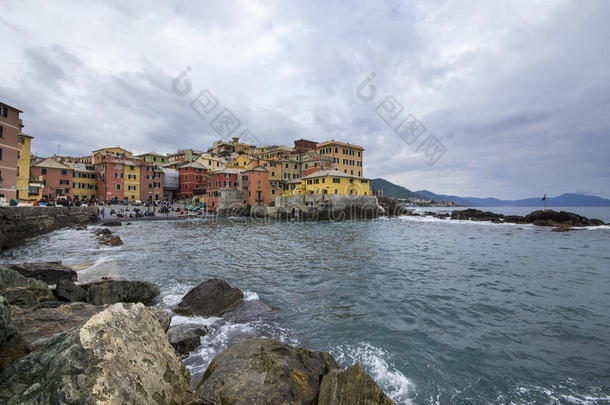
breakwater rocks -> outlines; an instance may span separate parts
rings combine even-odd
[[[179,324],[171,327],[169,312],[140,304],[120,302],[105,306],[82,302],[43,302],[31,307],[10,306],[7,300],[0,296],[0,404],[100,403],[221,404],[280,403],[321,405],[338,404],[394,404],[357,363],[342,371],[330,354],[291,346],[269,338],[248,338],[217,354],[200,380],[191,388],[191,375],[178,357],[201,345],[201,339],[207,332],[206,327]],[[233,319],[255,314],[266,316],[274,310],[260,302],[243,301],[243,292],[221,280],[213,279],[202,283],[185,296],[183,308],[193,305],[201,305],[200,313],[221,315]],[[108,281],[94,286],[113,286],[107,290],[116,299],[136,299],[129,292],[140,290],[138,282],[115,283]],[[74,283],[70,280],[58,279],[58,289],[61,284]],[[13,275],[24,277],[13,270],[3,269]],[[146,293],[142,292],[141,297],[150,304]],[[214,299],[204,299],[208,294]]]
[[[595,219],[590,219],[577,214],[563,211],[543,210],[534,211],[525,216],[511,215],[507,215],[474,209],[465,209],[467,210],[454,211],[450,214],[446,213],[425,212],[424,214],[418,214],[413,212],[409,212],[405,215],[416,216],[432,216],[441,219],[481,221],[485,221],[497,223],[532,224],[538,226],[554,227],[558,230],[568,230],[572,227],[582,227],[606,225],[603,220]]]
[[[79,226],[94,222],[98,220],[98,212],[96,207],[69,207],[57,206],[55,207],[0,207],[0,248],[8,248],[20,245],[25,239],[51,232],[64,227]]]

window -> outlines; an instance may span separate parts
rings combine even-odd
[[[333,178],[333,182],[334,184],[338,184],[340,183],[340,179],[338,178]]]
[[[121,189],[121,185],[119,184],[117,184],[116,187],[117,190],[120,190]]]
[[[0,160],[2,160],[2,148],[0,148]]]
[[[69,181],[67,180],[61,180],[60,179],[59,184],[64,185],[69,185]]]
[[[0,138],[2,138],[3,132],[3,126],[0,125]]]
[[[47,170],[46,168],[42,168],[41,170],[41,174],[47,174]]]
[[[325,183],[325,178],[322,178],[322,183]]]

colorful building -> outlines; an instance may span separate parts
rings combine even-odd
[[[326,170],[322,171],[318,171],[302,178],[299,184],[295,182],[289,184],[289,189],[283,195],[328,194],[349,195],[371,195],[370,183],[369,179],[351,175],[333,170]]]
[[[185,199],[190,199],[195,196],[202,196],[206,192],[207,180],[207,174],[208,172],[206,168],[197,162],[192,162],[182,166],[178,169],[179,175],[179,189],[178,198]]]
[[[81,163],[71,163],[65,165],[72,169],[72,189],[71,193],[74,199],[84,202],[89,202],[95,198],[97,193],[97,187],[96,174],[94,166]]]
[[[255,156],[260,159],[271,160],[276,160],[288,158],[292,154],[296,151],[295,150],[285,145],[273,145],[269,146],[264,146],[257,149]]]
[[[16,198],[19,200],[30,200],[29,192],[30,172],[30,157],[31,141],[32,137],[21,132],[18,136],[18,149],[17,174],[16,183],[17,193]]]
[[[359,177],[363,176],[363,147],[361,146],[331,140],[317,144],[317,152],[322,155],[327,156],[332,158],[333,169],[337,171]]]
[[[154,152],[151,152],[147,153],[135,156],[138,159],[146,162],[153,163],[157,165],[162,165],[166,163],[169,161],[167,156]]]
[[[237,191],[243,191],[242,180],[242,170],[235,168],[225,168],[215,172],[208,173],[205,202],[207,211],[214,212],[218,209],[218,201],[221,192],[225,189],[229,189]]]
[[[140,186],[140,167],[136,160],[123,160],[123,176],[124,200],[133,201],[140,200],[141,191]]]
[[[140,187],[140,201],[157,201],[164,198],[164,172],[158,165],[148,161],[139,160],[138,164],[140,167],[140,178],[141,182]]]
[[[118,147],[112,147],[99,149],[92,152],[92,163],[97,163],[97,159],[102,156],[107,156],[119,159],[125,159],[133,157],[132,153],[122,148],[117,146]]]
[[[96,173],[97,185],[97,190],[96,198],[98,202],[123,201],[124,197],[124,185],[123,178],[124,174],[123,163],[123,158],[99,152],[94,155],[94,165]]]
[[[244,183],[244,190],[246,197],[247,205],[253,206],[254,205],[268,205],[274,198],[271,193],[271,186],[268,178],[269,174],[268,170],[261,166],[257,166],[247,170],[243,173],[245,178]]]
[[[22,132],[23,125],[20,116],[22,111],[3,103],[0,103],[0,203],[8,202],[12,199],[17,199],[17,170],[19,146],[18,147],[19,137]]]
[[[300,158],[301,172],[301,177],[305,177],[315,172],[325,170],[331,170],[334,168],[333,163],[333,158],[316,153],[311,151],[301,154]]]
[[[225,167],[227,163],[224,159],[213,155],[209,153],[204,153],[199,155],[195,162],[203,166],[210,172],[219,170]]]
[[[72,197],[73,170],[68,166],[56,161],[54,158],[47,158],[31,166],[31,176],[35,179],[41,179],[44,186],[42,197],[48,201],[64,197]]]

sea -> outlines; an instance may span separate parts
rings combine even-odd
[[[210,218],[158,221],[134,221],[132,225],[111,228],[125,243],[120,247],[100,247],[91,231],[64,229],[29,240],[24,246],[2,252],[1,263],[59,260],[78,269],[81,281],[106,276],[155,282],[162,291],[157,306],[171,310],[188,290],[209,278],[221,278],[244,291],[246,300],[260,300],[275,309],[273,317],[230,321],[224,319],[174,316],[171,324],[192,323],[206,325],[210,330],[196,350],[183,359],[197,382],[217,352],[248,336],[267,336],[310,349],[329,351],[343,367],[359,362],[389,396],[399,404],[610,404],[610,225],[559,233],[531,225],[499,224],[407,216],[363,221],[321,222],[259,221],[241,218]],[[610,208],[572,207],[564,209],[610,222]],[[498,207],[484,210],[523,215],[537,208]],[[460,208],[435,208],[447,212]]]

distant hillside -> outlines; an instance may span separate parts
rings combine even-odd
[[[439,195],[426,190],[416,191],[416,194],[422,195],[426,198],[437,201],[452,201],[466,206],[477,207],[490,207],[507,206],[524,207],[541,206],[543,203],[540,197],[516,200],[502,200],[494,198],[461,197],[449,195]],[[547,206],[573,207],[576,206],[610,206],[610,200],[599,197],[580,194],[565,193],[559,196],[547,198]]]
[[[392,183],[384,179],[379,178],[371,180],[371,187],[373,191],[382,191],[384,196],[386,197],[402,199],[417,198],[421,198],[420,196],[406,188]]]
[[[541,196],[526,199],[514,200],[503,200],[495,198],[459,197],[460,196],[436,194],[428,190],[412,191],[406,188],[392,183],[384,179],[378,178],[371,180],[371,188],[375,191],[382,191],[384,196],[394,198],[404,199],[415,198],[422,198],[439,202],[453,202],[461,205],[473,207],[496,207],[503,206],[526,207],[533,207],[542,206]],[[569,193],[565,193],[555,197],[547,197],[547,206],[552,207],[576,207],[610,206],[610,199],[605,199],[597,196]]]

